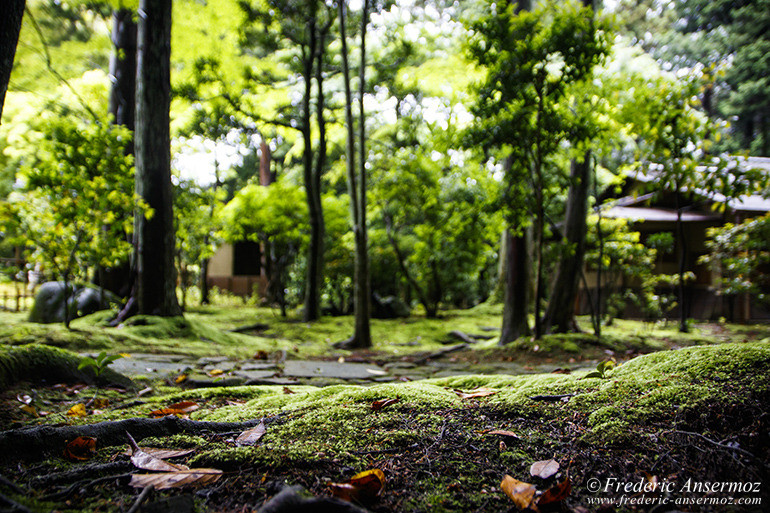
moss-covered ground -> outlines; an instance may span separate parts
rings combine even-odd
[[[142,440],[140,446],[195,449],[181,460],[190,467],[213,467],[225,472],[215,484],[156,492],[147,500],[149,510],[163,500],[184,498],[199,511],[255,512],[285,484],[300,484],[315,496],[330,495],[330,483],[344,482],[358,472],[378,467],[387,479],[381,495],[363,505],[371,512],[484,512],[517,511],[500,486],[506,474],[544,490],[568,480],[572,489],[563,500],[539,509],[562,511],[765,511],[769,500],[767,477],[770,448],[770,329],[766,326],[699,325],[691,334],[681,335],[671,328],[618,320],[601,340],[588,335],[551,336],[539,341],[523,339],[501,348],[492,337],[440,358],[465,365],[468,375],[370,385],[221,387],[183,390],[172,381],[140,383],[132,387],[43,384],[24,367],[5,379],[0,408],[3,430],[38,425],[86,424],[150,416],[151,412],[181,401],[194,402],[198,409],[183,414],[196,421],[231,422],[265,418],[266,433],[254,447],[239,447],[233,442],[240,432],[166,436]],[[100,313],[73,323],[74,330],[27,324],[19,314],[2,313],[0,367],[29,344],[47,344],[76,351],[149,352],[246,358],[259,351],[287,351],[290,357],[319,358],[355,357],[420,363],[420,356],[448,347],[450,330],[495,337],[500,311],[487,306],[467,311],[446,312],[438,321],[419,318],[373,322],[374,349],[360,354],[329,350],[330,343],[348,336],[350,318],[329,318],[310,324],[278,317],[270,309],[221,307],[201,308],[187,314],[185,320],[137,318],[120,328],[107,328]],[[47,460],[0,462],[0,488],[0,496],[35,511],[128,511],[141,491],[127,485],[133,471],[122,446],[99,446],[96,456],[84,462],[67,461],[57,447]],[[555,372],[525,375],[485,374],[491,363],[512,360],[536,366],[549,361]],[[588,377],[578,364],[613,357],[620,363],[600,377]],[[529,475],[532,463],[553,458],[560,464],[559,472],[545,479]],[[77,402],[86,405],[86,417],[66,415]],[[243,334],[227,331],[255,323],[265,324]],[[737,483],[716,491],[703,483]],[[34,412],[23,408],[27,395]]]

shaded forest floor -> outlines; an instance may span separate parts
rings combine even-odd
[[[376,347],[364,353],[330,352],[328,342],[343,338],[349,319],[330,318],[313,325],[267,317],[268,312],[250,308],[196,311],[183,322],[148,318],[120,329],[99,328],[100,315],[75,322],[73,333],[51,326],[31,326],[10,314],[2,314],[0,366],[5,387],[0,398],[0,476],[0,511],[127,511],[138,502],[142,488],[129,486],[133,475],[141,473],[126,454],[126,428],[142,446],[194,450],[170,462],[223,471],[216,481],[147,493],[137,511],[258,511],[286,485],[300,485],[316,503],[284,511],[352,511],[317,503],[336,493],[352,492],[360,506],[371,512],[518,511],[517,504],[545,511],[765,511],[768,501],[767,477],[770,448],[770,329],[760,326],[700,325],[692,335],[680,336],[672,329],[622,321],[601,340],[585,335],[550,337],[542,341],[521,340],[502,349],[495,345],[496,310],[487,307],[474,311],[450,312],[436,322],[419,319],[380,321],[375,325]],[[135,387],[79,384],[78,374],[51,370],[76,365],[77,356],[52,348],[40,374],[22,360],[41,360],[24,352],[42,342],[76,351],[150,352],[157,340],[157,353],[185,352],[195,357],[221,355],[244,360],[307,358],[369,362],[386,369],[403,369],[386,382],[371,380],[351,385],[300,379],[293,384],[191,388],[174,373],[160,380],[136,375]],[[63,454],[74,434],[97,434],[96,449],[81,461]],[[383,471],[384,488],[377,494],[346,482],[356,474],[373,468]],[[235,440],[261,419],[265,429],[253,446]],[[500,487],[506,474],[531,485],[507,495]],[[587,376],[597,363],[613,357],[620,365],[594,377]],[[532,464],[552,460],[553,475],[532,476]],[[464,347],[448,333],[454,329],[480,338]],[[192,423],[167,429],[164,413],[188,418]],[[244,332],[225,331],[251,324],[260,325]],[[419,373],[432,362],[434,373]]]

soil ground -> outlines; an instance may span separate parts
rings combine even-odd
[[[446,321],[439,336],[423,345],[407,345],[411,339],[363,353],[304,351],[293,325],[280,325],[289,346],[237,353],[201,360],[201,355],[168,357],[169,368],[156,365],[162,356],[135,354],[114,364],[135,378],[135,389],[41,381],[12,383],[0,394],[0,449],[10,436],[43,425],[60,428],[149,417],[151,412],[184,400],[195,405],[193,411],[175,413],[197,422],[239,422],[264,418],[265,434],[253,447],[237,447],[235,440],[243,430],[137,436],[140,446],[194,450],[173,462],[224,471],[218,481],[146,493],[129,485],[133,474],[148,472],[133,467],[122,441],[98,440],[95,454],[80,462],[63,457],[63,446],[48,446],[44,457],[26,458],[11,450],[0,462],[0,511],[126,511],[138,504],[138,511],[188,512],[192,511],[257,512],[286,485],[301,485],[309,497],[326,497],[360,471],[379,468],[385,477],[384,488],[374,497],[358,496],[358,506],[372,512],[502,512],[520,509],[500,487],[506,474],[536,487],[532,511],[765,511],[770,500],[767,477],[770,448],[770,358],[766,327],[699,326],[696,336],[680,338],[673,334],[612,336],[600,341],[585,337],[550,338],[536,343],[525,339],[501,349],[488,340],[462,347],[445,336],[455,325]],[[559,464],[558,472],[544,479],[530,474],[532,463],[552,459]],[[589,371],[611,357],[620,365],[598,377],[587,377]],[[97,337],[80,328],[93,340],[64,345],[90,352]],[[345,511],[318,505],[285,511]],[[84,404],[86,417],[66,415],[76,404]],[[490,319],[474,319],[476,329]],[[48,333],[49,340],[60,340],[58,333]],[[324,371],[313,376],[313,366]]]

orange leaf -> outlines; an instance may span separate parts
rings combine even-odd
[[[363,503],[372,502],[381,492],[385,483],[385,477],[383,472],[379,469],[372,469],[357,474],[347,482],[343,483],[333,483],[329,484],[330,492],[335,496],[345,501]]]
[[[153,417],[160,417],[168,415],[182,415],[200,409],[197,403],[190,401],[184,401],[169,405],[165,408],[151,411],[149,415]]]
[[[143,488],[151,485],[159,490],[173,488],[178,488],[189,485],[201,485],[215,482],[221,477],[222,471],[217,469],[203,468],[198,468],[180,471],[151,474],[137,474],[133,475],[130,482],[130,486],[137,488]]]
[[[398,398],[392,398],[390,399],[385,399],[374,401],[371,405],[372,410],[376,411],[384,408],[391,405],[399,402],[401,400]]]
[[[529,508],[533,505],[533,500],[536,489],[534,485],[520,481],[506,474],[501,483],[501,488],[508,497],[511,498],[518,509],[523,510]]]
[[[67,443],[64,450],[64,456],[68,459],[75,461],[84,461],[89,459],[96,454],[96,438],[83,436],[80,436]]]
[[[67,416],[78,417],[87,417],[87,412],[84,404],[80,403],[77,403],[68,410],[66,414]]]
[[[564,501],[571,491],[571,484],[568,474],[561,483],[558,483],[547,490],[538,498],[537,503],[538,506],[544,506]]]
[[[177,376],[174,381],[178,384],[183,382],[187,380],[188,376],[188,375],[183,373]]]
[[[261,423],[255,427],[250,429],[243,432],[236,438],[235,442],[237,446],[253,446],[263,437],[266,432],[266,428],[263,422],[259,422]]]
[[[224,374],[224,371],[220,369],[212,369],[212,370],[208,372],[209,376],[216,376]]]
[[[484,387],[478,387],[468,392],[464,392],[460,390],[455,390],[455,393],[462,399],[467,399],[483,397],[493,395],[497,393],[496,390]]]
[[[556,474],[560,468],[559,463],[553,459],[548,460],[538,461],[533,463],[530,469],[530,474],[535,477],[539,477],[543,479],[547,479]]]

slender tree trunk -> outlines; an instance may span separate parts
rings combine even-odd
[[[529,299],[529,256],[527,235],[523,234],[514,236],[510,229],[505,229],[503,240],[506,247],[504,253],[506,257],[504,264],[506,266],[505,277],[503,321],[501,330],[500,345],[509,343],[522,336],[529,335],[530,331],[527,316],[527,311]]]
[[[3,7],[3,13],[0,17],[0,119],[2,116],[3,106],[12,70],[26,2],[23,0],[5,0]]]
[[[175,241],[170,164],[169,110],[170,96],[170,60],[171,0],[140,0],[139,11],[137,75],[136,134],[135,141],[136,163],[136,194],[154,211],[150,217],[138,212],[136,219],[136,246],[137,279],[136,296],[139,313],[166,316],[182,315],[176,295],[176,281],[174,261],[174,249]]]
[[[683,333],[689,332],[688,320],[689,306],[686,295],[686,291],[685,278],[687,249],[686,238],[682,221],[682,208],[680,194],[677,189],[676,196],[677,221],[676,223],[677,237],[679,244],[678,290],[679,294],[680,320],[679,331]]]
[[[575,306],[584,259],[587,228],[588,193],[590,182],[590,152],[585,152],[582,161],[573,160],[571,164],[570,186],[566,206],[563,243],[569,250],[557,264],[552,284],[552,290],[544,317],[544,328],[546,332],[566,333],[579,331],[575,317]]]
[[[314,16],[310,21],[308,27],[309,39],[307,52],[303,57],[303,64],[304,90],[302,120],[302,132],[304,141],[303,164],[303,176],[306,193],[306,200],[308,208],[310,229],[310,239],[308,247],[306,284],[303,319],[307,321],[318,319],[320,315],[320,292],[323,257],[323,234],[324,228],[322,210],[320,198],[320,180],[317,176],[318,170],[314,169],[313,162],[311,119],[311,104],[313,71],[318,45],[316,21]]]
[[[361,68],[359,76],[360,80],[360,119],[359,136],[362,149],[360,153],[360,176],[357,176],[355,161],[355,134],[352,110],[352,95],[350,85],[350,76],[345,24],[346,1],[340,0],[338,4],[341,34],[343,72],[346,103],[345,108],[347,132],[347,154],[348,188],[351,204],[351,217],[355,243],[354,286],[354,333],[350,338],[337,344],[339,347],[352,348],[363,348],[372,346],[369,321],[370,317],[369,303],[370,299],[365,209],[366,205],[365,186],[365,122],[363,104],[363,96],[365,89],[365,77],[364,72],[366,60],[365,49],[365,35],[368,18],[368,1],[364,0],[362,21]]]

